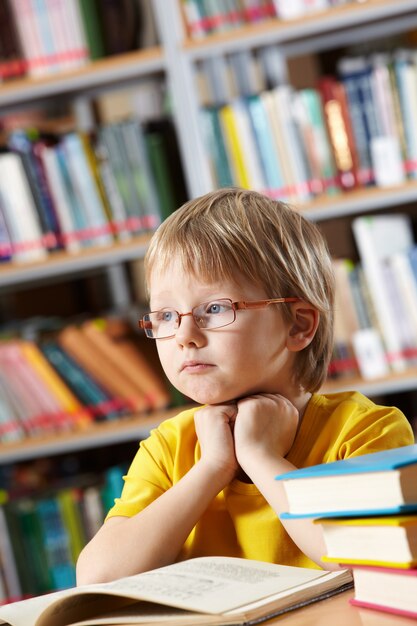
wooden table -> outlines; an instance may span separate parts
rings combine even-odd
[[[265,625],[288,626],[416,626],[417,620],[407,618],[392,614],[352,606],[349,602],[349,598],[353,597],[353,591],[347,591],[332,597],[326,600],[320,601],[304,608],[298,609],[266,622]]]

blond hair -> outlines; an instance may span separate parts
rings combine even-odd
[[[206,283],[228,280],[236,282],[238,275],[264,288],[268,298],[295,296],[311,304],[320,314],[320,321],[313,340],[307,348],[297,353],[293,371],[294,381],[307,391],[316,391],[325,379],[333,345],[333,326],[334,280],[330,256],[324,239],[318,228],[299,213],[282,202],[275,201],[257,192],[233,188],[223,188],[187,202],[164,221],[152,237],[145,259],[145,273],[147,285],[153,269],[163,270],[174,258],[180,261],[185,272],[198,277]],[[290,320],[290,309],[283,305],[284,316]]]

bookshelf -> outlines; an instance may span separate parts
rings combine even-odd
[[[0,457],[0,465],[8,464],[57,455],[65,453],[78,452],[86,449],[91,450],[98,447],[115,445],[131,441],[138,441],[148,436],[150,430],[156,427],[163,421],[178,414],[178,407],[161,411],[156,411],[148,415],[132,415],[116,421],[90,425],[86,430],[47,437],[43,436],[36,439],[28,439],[21,443],[3,446]]]
[[[284,68],[293,56],[319,53],[362,40],[397,34],[417,28],[417,4],[415,0],[371,0],[343,5],[298,19],[285,22],[278,19],[247,25],[227,33],[209,35],[195,41],[187,37],[180,8],[180,0],[151,0],[161,45],[92,61],[80,68],[39,78],[20,78],[0,83],[0,114],[10,114],[36,104],[47,104],[56,100],[78,104],[87,115],[89,104],[98,94],[111,92],[139,85],[150,77],[167,83],[172,101],[173,120],[178,137],[181,161],[189,197],[201,195],[213,188],[213,178],[201,127],[200,102],[196,78],[196,66],[202,61],[219,56],[276,45]],[[44,282],[60,283],[103,270],[115,292],[114,300],[127,304],[129,300],[128,288],[125,284],[129,264],[142,260],[150,236],[150,232],[134,236],[126,242],[116,241],[104,247],[93,246],[73,254],[62,251],[50,253],[46,260],[22,264],[6,262],[0,264],[0,295],[31,289]],[[29,437],[21,441],[0,444],[0,469],[72,455],[90,454],[121,445],[133,444],[148,435],[150,430],[164,420],[178,413],[180,409],[176,407],[161,411],[129,415],[115,420],[89,423],[88,427],[70,432]],[[329,221],[343,223],[342,229],[356,216],[403,208],[415,218],[417,202],[417,179],[394,187],[366,187],[333,196],[322,196],[298,205],[299,210],[311,220],[324,224]],[[403,372],[370,381],[345,376],[326,382],[322,392],[355,389],[371,397],[414,392],[417,388],[417,369],[414,365]],[[107,462],[112,464],[111,451]],[[347,233],[340,232],[341,240]]]
[[[21,284],[28,283],[47,278],[68,276],[94,269],[104,268],[140,258],[144,255],[150,237],[149,233],[135,236],[130,242],[114,242],[111,246],[99,247],[84,250],[72,255],[64,251],[56,251],[46,260],[28,264],[7,263],[0,267],[0,288]]]

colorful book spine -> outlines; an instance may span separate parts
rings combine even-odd
[[[56,343],[50,341],[41,345],[42,350],[49,361],[82,403],[86,411],[95,419],[113,419],[119,414],[120,408],[116,408],[116,403],[108,392],[107,393],[81,365],[77,362],[60,346]]]
[[[342,84],[332,77],[322,77],[319,82],[319,88],[322,97],[324,112],[328,134],[332,148],[341,188],[345,190],[353,189],[359,185],[357,151],[354,139],[351,121],[348,108],[345,89]]]

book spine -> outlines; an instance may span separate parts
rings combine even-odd
[[[200,112],[201,126],[207,148],[208,154],[212,165],[213,177],[219,187],[228,187],[233,185],[227,153],[224,143],[216,107],[203,107]]]
[[[120,124],[120,129],[126,148],[127,157],[131,168],[133,178],[141,203],[144,208],[146,227],[153,230],[158,226],[161,221],[161,212],[158,199],[154,177],[149,163],[144,136],[143,129],[137,121],[127,121]]]
[[[82,0],[78,0],[78,5],[84,28],[86,40],[87,42],[90,60],[95,60],[105,56],[105,52],[102,32],[100,22],[99,7],[95,0],[91,0],[87,2]]]
[[[65,489],[60,491],[57,496],[57,499],[60,512],[69,540],[69,548],[74,565],[77,561],[78,557],[86,542],[81,516],[78,507],[78,491],[75,489]]]
[[[42,185],[41,173],[33,150],[33,146],[27,135],[24,131],[14,131],[11,135],[8,142],[10,149],[20,155],[23,167],[33,199],[42,232],[43,245],[49,250],[57,249],[58,245],[59,230],[55,218],[54,211],[47,188]]]
[[[347,190],[357,187],[359,183],[357,161],[357,153],[347,106],[345,91],[342,84],[330,77],[323,77],[319,82],[319,88],[322,97],[325,119],[329,137],[333,152],[341,188]]]
[[[112,419],[118,415],[118,407],[116,402],[112,398],[83,367],[60,346],[50,341],[49,343],[42,344],[41,348],[46,357],[78,398],[82,403],[86,411],[95,419]]]
[[[58,51],[53,37],[49,13],[49,8],[47,5],[47,0],[31,0],[34,19],[35,28],[40,46],[41,52],[40,62],[45,74],[49,74],[54,73],[60,69]]]
[[[400,57],[394,60],[395,73],[398,87],[399,98],[404,128],[406,151],[406,159],[405,166],[408,176],[413,179],[417,178],[417,125],[414,120],[415,110],[415,89],[414,80],[415,82],[414,70],[408,59]]]
[[[103,205],[99,194],[94,182],[84,150],[80,137],[75,133],[70,133],[63,138],[63,148],[70,174],[71,180],[74,186],[78,199],[92,242],[96,245],[109,245],[114,241],[111,232],[111,227],[106,218]]]
[[[59,418],[63,426],[86,427],[91,421],[91,416],[82,406],[75,396],[53,368],[35,343],[27,341],[22,341],[20,345],[22,352],[27,360],[57,399],[60,409]]]
[[[36,504],[36,512],[39,519],[48,568],[51,579],[51,590],[59,590],[75,586],[76,582],[75,577],[75,564],[71,552],[69,535],[65,527],[62,517],[57,498],[40,499]]]
[[[1,52],[0,59],[0,80],[6,80],[15,77],[19,77],[25,74],[26,70],[26,65],[24,61],[23,54],[10,5],[10,0],[5,0],[0,7],[0,48]]]
[[[2,197],[2,204],[6,221],[12,242],[13,257],[16,262],[25,262],[46,259],[47,253],[43,245],[42,233],[38,216],[20,155],[13,153],[0,154],[0,193]]]
[[[17,569],[13,550],[13,546],[10,535],[7,520],[3,506],[0,506],[0,556],[7,592],[7,596],[8,601],[14,601],[19,600],[22,596],[22,589]]]
[[[38,155],[44,169],[45,179],[57,212],[60,232],[60,240],[67,251],[71,253],[76,253],[82,248],[78,237],[76,225],[72,213],[71,204],[59,164],[57,152],[54,147],[49,147],[44,144],[39,143],[37,147]]]
[[[74,67],[80,67],[84,65],[88,62],[89,56],[88,46],[83,23],[79,7],[78,0],[65,0],[66,22],[69,41],[69,51]]]
[[[281,166],[273,141],[264,100],[262,96],[255,96],[248,98],[247,103],[249,113],[254,132],[267,185],[266,193],[275,198],[282,197],[284,185],[281,170]]]

